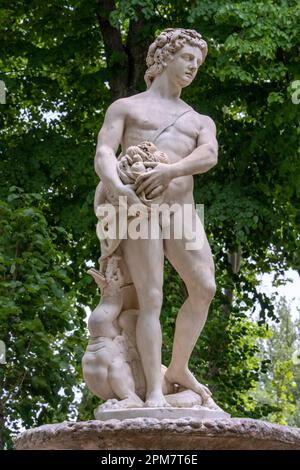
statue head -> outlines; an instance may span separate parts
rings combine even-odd
[[[160,34],[150,46],[147,54],[146,63],[148,67],[144,77],[148,88],[150,87],[156,76],[162,73],[165,67],[173,60],[176,53],[186,45],[199,48],[201,52],[201,66],[203,63],[207,54],[207,43],[202,38],[201,34],[194,30],[186,29],[177,29],[169,28],[160,33]]]

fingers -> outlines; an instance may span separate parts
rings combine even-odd
[[[127,192],[125,194],[127,198],[127,201],[130,206],[134,204],[138,204],[143,205],[140,199],[136,193],[134,189],[134,187],[135,185],[130,184],[132,185],[126,185]]]
[[[145,189],[145,193],[147,197],[158,185],[157,182],[153,182]]]
[[[164,187],[161,185],[159,185],[159,186],[153,189],[153,190],[146,196],[150,199],[154,198],[158,196],[164,191]]]
[[[158,162],[152,162],[148,161],[150,162],[144,162],[144,166],[147,168],[151,168],[149,167],[153,168],[155,167],[160,163]]]
[[[141,182],[145,179],[146,179],[151,175],[151,171],[143,173],[136,178],[135,184],[138,186],[140,183]]]
[[[136,190],[136,194],[138,194],[138,196],[141,192],[146,190],[149,186],[153,185],[153,182],[151,180],[147,179],[145,180],[140,184]]]

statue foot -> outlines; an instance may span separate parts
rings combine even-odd
[[[134,408],[140,408],[144,406],[144,404],[142,400],[136,395],[137,396],[130,396],[122,400],[112,399],[107,400],[104,404],[100,405],[97,410],[102,411]]]
[[[171,406],[166,400],[164,396],[161,392],[154,392],[150,394],[149,395],[145,402],[145,407],[157,408],[164,407],[169,407]]]
[[[180,370],[180,371],[173,369],[175,368],[169,367],[165,373],[165,376],[168,381],[173,384],[177,384],[187,389],[189,389],[200,395],[202,398],[204,403],[208,401],[211,397],[211,393],[207,387],[199,383],[192,373],[191,373],[189,369]]]
[[[203,402],[202,406],[206,408],[208,408],[212,410],[220,411],[224,411],[217,405],[211,397],[210,397],[205,401]]]
[[[119,401],[118,403],[118,407],[122,409],[135,408],[140,408],[144,406],[144,404],[142,400],[138,397],[137,396],[135,397],[129,397]]]

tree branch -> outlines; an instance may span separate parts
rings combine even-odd
[[[128,57],[122,42],[121,32],[110,23],[109,18],[110,14],[117,9],[116,8],[114,0],[100,0],[98,3],[99,7],[96,13],[101,32],[103,39],[106,57],[107,66],[111,72],[109,79],[109,83],[111,91],[111,95],[113,100],[127,95],[127,89],[128,63]]]
[[[141,84],[143,83],[143,79],[146,68],[146,64],[145,64],[147,52],[147,46],[145,49],[145,44],[150,45],[149,38],[150,35],[145,20],[141,6],[137,9],[138,21],[131,19],[127,38],[126,47],[129,62],[128,75],[128,84],[129,94],[133,94],[138,92]]]

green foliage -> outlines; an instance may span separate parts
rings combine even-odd
[[[0,267],[1,271],[0,292],[0,338],[6,343],[6,364],[0,366],[0,414],[5,418],[1,421],[0,435],[1,443],[11,430],[14,434],[21,425],[32,426],[63,419],[71,412],[74,416],[75,410],[70,410],[70,403],[74,398],[74,391],[78,378],[78,363],[82,354],[82,342],[80,330],[83,326],[82,318],[75,306],[75,302],[67,257],[57,250],[55,243],[57,236],[65,237],[65,243],[69,243],[68,236],[64,229],[57,227],[49,228],[41,209],[43,201],[40,195],[29,195],[16,188],[12,188],[6,201],[0,201]],[[10,447],[10,439],[5,439]]]
[[[263,375],[260,377],[260,381],[253,395],[258,402],[262,404],[273,405],[273,409],[267,416],[268,421],[300,427],[300,367],[295,358],[300,345],[300,318],[294,318],[291,314],[290,307],[285,299],[281,297],[277,310],[279,323],[271,325],[269,338],[261,343],[261,355],[263,359],[268,358],[270,365]]]
[[[167,365],[170,363],[172,351],[173,338],[175,327],[176,317],[179,309],[186,299],[187,297],[187,292],[183,282],[168,261],[165,261],[164,270],[164,283],[163,304],[161,316],[161,320],[163,336],[162,357],[162,364]]]

